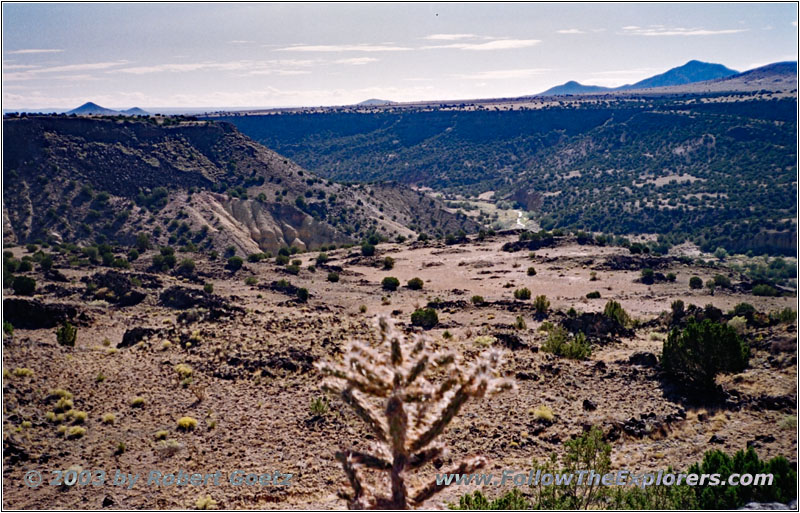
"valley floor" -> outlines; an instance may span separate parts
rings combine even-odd
[[[157,509],[196,508],[198,499],[209,496],[223,509],[344,509],[346,504],[336,493],[347,481],[333,454],[340,448],[368,446],[367,430],[339,398],[329,398],[329,409],[322,417],[311,414],[310,403],[321,395],[321,377],[312,364],[321,359],[335,359],[350,338],[369,337],[372,319],[379,313],[391,314],[409,331],[412,311],[438,299],[439,326],[426,332],[436,346],[454,348],[470,359],[483,349],[474,339],[479,336],[513,335],[520,344],[514,349],[507,348],[503,374],[516,378],[517,390],[467,404],[444,435],[450,451],[443,468],[469,454],[483,454],[490,459],[487,473],[510,469],[525,471],[554,453],[563,454],[563,443],[591,424],[613,434],[612,468],[636,471],[685,469],[713,447],[732,453],[753,444],[762,459],[783,455],[793,461],[796,451],[797,334],[794,324],[760,328],[747,335],[755,347],[748,370],[718,379],[742,401],[737,406],[704,407],[680,402],[660,377],[657,367],[630,357],[636,353],[660,354],[666,328],[653,320],[677,299],[700,306],[712,304],[725,312],[746,301],[765,313],[796,305],[796,297],[757,297],[730,290],[689,290],[688,279],[695,274],[706,280],[721,270],[669,261],[659,272],[677,274],[676,282],[638,284],[639,270],[611,270],[614,256],[631,257],[626,249],[568,243],[534,251],[504,252],[499,248],[514,235],[500,235],[449,247],[439,243],[379,244],[376,258],[362,257],[357,247],[328,252],[329,261],[309,272],[317,253],[294,255],[303,262],[297,277],[271,261],[248,263],[233,275],[221,261],[196,255],[196,280],[159,273],[160,284],[140,288],[148,296],[138,305],[123,307],[87,296],[84,279],[107,269],[58,269],[71,281],[54,283],[37,274],[40,301],[74,304],[81,313],[75,348],[58,345],[53,329],[17,329],[3,340],[4,509]],[[136,484],[131,490],[112,486],[27,487],[22,479],[28,471],[76,468],[146,474],[149,470],[229,473],[236,469],[259,474],[276,471],[293,474],[290,487],[221,485],[157,487]],[[632,317],[642,322],[633,335],[596,344],[588,361],[568,360],[537,350],[547,336],[539,326],[565,318],[559,311],[601,312],[609,298],[618,301]],[[211,284],[222,305],[217,320],[185,309],[166,306],[162,292],[173,285],[201,292],[205,281]],[[69,439],[45,415],[54,408],[48,392],[61,388],[73,394],[74,409],[87,412],[84,436]],[[552,310],[547,318],[537,318],[529,301],[514,301],[513,290],[523,287],[549,298]],[[473,487],[448,487],[425,506],[442,509]],[[282,279],[311,292],[306,304],[270,284]],[[117,348],[128,331],[135,327],[152,328],[138,343]],[[408,479],[414,486],[427,482],[437,470],[429,465]],[[553,423],[539,422],[531,410],[545,405],[555,413]],[[151,251],[134,262],[132,274],[146,276]],[[403,286],[392,293],[381,289],[381,279],[395,275]],[[175,422],[186,415],[199,421],[193,430],[181,431]],[[424,280],[423,290],[411,290],[403,285],[414,276]],[[191,380],[175,371],[178,364],[191,366]],[[382,270],[383,256],[395,258],[394,269]],[[340,281],[328,282],[327,273],[339,267]],[[473,295],[483,296],[486,305],[472,305]],[[494,498],[502,489],[486,489],[484,493]],[[599,291],[601,299],[585,298],[592,291]],[[520,315],[527,327],[513,327]],[[24,248],[13,248],[16,257],[26,254]],[[247,277],[257,278],[256,285],[244,284]],[[131,405],[136,397],[144,398],[138,408]]]

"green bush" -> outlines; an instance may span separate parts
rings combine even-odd
[[[334,283],[338,282],[340,278],[339,274],[336,272],[329,272],[327,276],[327,281]]]
[[[522,288],[514,291],[514,298],[520,300],[529,300],[531,296],[531,291],[527,288]]]
[[[324,252],[320,252],[316,257],[316,261],[317,265],[321,265],[326,263],[329,259],[328,255]]]
[[[289,263],[290,259],[288,255],[279,254],[276,258],[276,264],[281,265],[286,265]]]
[[[621,326],[625,327],[629,325],[631,320],[629,316],[622,306],[617,302],[613,300],[609,300],[605,306],[604,311],[604,315],[609,318],[617,321]]]
[[[383,269],[385,270],[389,270],[393,269],[395,262],[395,261],[392,257],[388,256],[386,256],[383,260]]]
[[[417,309],[412,313],[411,318],[412,325],[421,327],[424,329],[430,329],[434,327],[438,324],[438,315],[435,309],[429,308],[425,308],[423,309]]]
[[[16,276],[13,281],[12,286],[15,295],[30,296],[34,294],[36,287],[36,281],[32,278],[25,276]]]
[[[382,289],[390,291],[394,291],[398,288],[400,284],[399,280],[395,277],[390,276],[383,278],[382,283]]]
[[[550,330],[546,341],[541,347],[542,351],[571,359],[584,360],[588,358],[591,354],[591,345],[588,341],[583,333],[579,333],[573,336],[567,332],[565,328],[559,326]]]
[[[310,295],[308,290],[305,288],[299,288],[297,291],[297,295],[298,301],[302,302],[306,302],[309,298]]]
[[[589,299],[597,299],[601,298],[601,293],[600,295],[599,291],[592,291],[594,292],[587,293],[586,296]]]
[[[641,282],[647,284],[652,284],[654,281],[654,273],[653,269],[647,268],[641,270]]]
[[[226,268],[234,272],[235,272],[242,268],[244,262],[242,258],[237,256],[231,256],[227,261]]]
[[[475,295],[471,297],[471,300],[472,304],[476,305],[480,305],[485,303],[484,297],[479,295]]]
[[[706,319],[699,323],[694,319],[690,319],[685,329],[673,329],[664,343],[661,358],[662,367],[676,382],[683,384],[688,388],[706,391],[714,390],[716,386],[715,379],[718,373],[740,372],[746,368],[749,358],[749,346],[740,338],[732,327]]]
[[[768,503],[773,502],[787,503],[797,497],[797,474],[791,463],[781,456],[765,461],[760,460],[752,447],[744,451],[740,450],[732,457],[719,450],[706,451],[702,463],[696,463],[689,468],[688,472],[700,474],[719,474],[721,481],[726,481],[732,473],[743,474],[773,474],[773,481],[771,485],[749,486],[701,486],[695,488],[698,509],[708,510],[737,509],[750,502]]]
[[[369,243],[364,243],[361,247],[361,252],[363,256],[374,256],[375,252],[375,246]]]
[[[731,281],[729,277],[720,274],[716,274],[713,278],[714,284],[717,287],[731,288]]]
[[[72,325],[67,321],[60,327],[56,330],[57,342],[61,345],[65,346],[74,347],[76,340],[77,328]]]
[[[410,279],[407,283],[408,288],[414,290],[419,290],[423,288],[424,284],[423,280],[417,277]]]
[[[195,262],[191,259],[186,258],[182,260],[177,270],[178,273],[184,275],[190,275],[194,273],[195,267]]]
[[[497,499],[490,500],[479,491],[468,493],[460,497],[458,505],[450,504],[448,509],[455,510],[527,510],[532,509],[532,505],[522,494],[518,489],[514,488]]]
[[[213,293],[214,289],[213,283],[208,282],[204,284],[203,290],[207,293]]]
[[[538,295],[534,300],[533,306],[538,314],[542,315],[546,314],[550,306],[550,302],[545,295]]]
[[[751,320],[756,311],[754,306],[748,303],[743,302],[736,305],[733,310],[733,314],[736,316],[741,316]]]
[[[700,289],[703,287],[703,283],[701,278],[697,276],[692,276],[689,281],[689,285],[691,289]]]
[[[754,286],[752,290],[753,295],[760,296],[779,296],[780,294],[777,289],[769,285],[763,284],[759,284]]]
[[[527,275],[530,276],[534,276],[536,275],[536,271],[534,267],[529,267],[527,270]]]

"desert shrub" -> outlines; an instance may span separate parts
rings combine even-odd
[[[184,275],[190,275],[194,273],[195,267],[195,262],[191,259],[186,258],[182,260],[177,270],[178,273]]]
[[[184,379],[192,376],[193,372],[192,367],[187,364],[181,363],[174,367],[175,372],[178,374],[179,378]]]
[[[394,258],[390,257],[391,256],[386,256],[383,260],[383,269],[385,270],[389,270],[393,269],[395,262]]]
[[[245,279],[245,284],[249,286],[253,286],[257,284],[258,283],[258,279],[255,277],[250,276]]]
[[[476,305],[480,305],[485,303],[484,297],[479,295],[475,295],[471,297],[471,300],[472,304]]]
[[[713,277],[714,286],[718,287],[731,288],[731,282],[730,278],[724,275],[720,274],[715,274]]]
[[[536,275],[536,271],[534,267],[529,267],[527,270],[527,275],[530,276],[534,276]]]
[[[7,321],[3,321],[3,333],[8,336],[12,336],[13,334],[14,329],[12,324],[11,323]]]
[[[209,495],[205,495],[197,499],[195,503],[195,508],[198,510],[213,510],[217,509],[217,502]]]
[[[424,284],[423,280],[417,277],[410,279],[407,283],[408,288],[414,290],[419,290],[423,288]]]
[[[422,309],[418,309],[413,312],[411,316],[411,321],[412,325],[421,327],[424,329],[430,329],[434,327],[438,324],[438,315],[435,309],[429,308]]]
[[[299,267],[302,265],[302,261],[299,259],[293,259],[291,262],[293,266],[295,266]]]
[[[336,272],[329,272],[327,276],[327,281],[334,283],[338,282],[340,278],[339,274]]]
[[[140,232],[137,236],[136,241],[136,247],[139,252],[144,252],[150,248],[150,239],[148,234],[144,232]]]
[[[138,249],[137,251],[134,247],[133,249],[129,250],[127,257],[129,262],[132,262],[138,259],[140,255]]]
[[[285,268],[286,272],[287,272],[293,275],[298,275],[300,271],[300,267],[298,265],[292,264],[291,265],[287,265]]]
[[[399,280],[395,277],[388,276],[390,277],[384,277],[381,284],[383,289],[390,291],[394,291],[398,288],[400,284]]]
[[[81,424],[85,422],[88,418],[88,414],[83,411],[69,410],[66,414],[73,419],[73,423],[77,424]]]
[[[306,302],[309,298],[309,291],[305,288],[298,288],[297,293],[297,300],[300,302]]]
[[[235,272],[242,268],[243,264],[243,258],[236,256],[231,256],[227,261],[226,268],[234,272]]]
[[[601,298],[601,295],[599,291],[592,291],[594,292],[587,293],[586,296],[589,299],[597,299]]]
[[[647,284],[652,284],[654,281],[654,273],[653,269],[647,268],[641,270],[641,282]]]
[[[785,307],[784,309],[775,312],[771,312],[769,316],[771,321],[775,322],[786,323],[793,323],[797,318],[797,312],[789,307]]]
[[[329,259],[329,258],[327,254],[328,253],[322,252],[317,255],[316,260],[317,265],[321,265],[326,263]]]
[[[514,291],[514,298],[518,300],[529,300],[531,296],[531,291],[527,288],[522,288]]]
[[[213,283],[208,282],[204,284],[203,288],[204,292],[209,293],[213,293],[214,289]]]
[[[715,378],[718,373],[740,372],[746,368],[749,358],[749,347],[738,335],[733,327],[720,324],[709,319],[699,322],[690,318],[685,329],[673,329],[664,343],[661,358],[662,367],[675,381],[694,389],[710,391],[716,387]]]
[[[78,426],[70,426],[66,431],[66,437],[70,439],[80,438],[84,436],[87,430],[85,428]]]
[[[33,278],[25,276],[16,276],[13,281],[12,286],[15,295],[27,296],[31,296],[34,294],[36,287],[36,282]]]
[[[668,272],[666,276],[666,280],[669,282],[674,282],[677,280],[677,276],[675,273],[671,272]]]
[[[29,257],[23,257],[23,259],[19,262],[18,269],[16,269],[20,272],[29,272],[33,270],[33,266],[32,261]]]
[[[311,400],[310,409],[312,414],[318,416],[322,416],[326,414],[329,409],[327,399],[323,396],[319,396]]]
[[[527,329],[527,325],[523,317],[521,316],[517,316],[515,320],[514,327],[519,330],[522,330]]]
[[[367,306],[362,304],[362,305],[359,306],[359,312],[362,313],[362,314],[367,312]]]
[[[578,333],[574,335],[570,334],[565,328],[559,326],[549,329],[548,338],[541,347],[542,351],[571,359],[584,360],[588,358],[591,354],[591,345],[583,333]]]
[[[538,295],[534,300],[533,306],[538,314],[542,315],[546,314],[550,306],[550,302],[545,295]]]
[[[703,285],[702,279],[700,277],[696,276],[692,276],[689,281],[689,285],[691,289],[701,289]]]
[[[288,255],[284,255],[280,254],[276,257],[276,264],[281,265],[286,265],[289,263],[290,259]]]
[[[374,256],[375,252],[375,246],[369,243],[364,243],[361,247],[361,254],[368,257],[370,256]]]
[[[131,407],[136,408],[140,408],[144,407],[145,403],[145,399],[143,397],[139,396],[132,399],[130,405],[131,403]]]
[[[780,294],[777,289],[769,285],[765,284],[759,284],[754,286],[752,290],[753,295],[758,296],[779,296]]]
[[[721,482],[726,482],[732,473],[743,474],[773,474],[772,485],[748,486],[717,486],[701,485],[695,488],[698,509],[709,510],[732,510],[740,508],[750,502],[767,503],[774,502],[787,503],[797,498],[797,474],[794,466],[786,458],[779,456],[768,461],[760,460],[754,449],[750,447],[745,451],[740,450],[732,457],[718,449],[705,452],[702,462],[691,466],[687,472],[701,474],[719,474]]]
[[[115,415],[112,413],[107,413],[102,416],[101,422],[105,424],[114,424],[115,420]]]
[[[195,429],[197,426],[198,422],[194,417],[185,416],[178,419],[177,424],[178,428],[185,431],[189,431]]]
[[[165,440],[169,434],[170,433],[166,430],[160,430],[155,433],[155,439],[158,440]]]
[[[604,315],[609,318],[615,320],[622,326],[627,326],[630,324],[631,320],[629,316],[622,306],[617,302],[613,300],[609,300],[604,308]]]
[[[733,328],[738,335],[742,335],[745,331],[747,326],[747,319],[742,316],[735,316],[728,320],[727,325]]]
[[[733,310],[733,314],[736,316],[741,316],[751,320],[756,311],[754,306],[748,303],[743,302],[736,305]]]
[[[34,376],[34,372],[32,369],[28,368],[15,368],[12,373],[15,377],[30,377]]]
[[[681,319],[685,313],[685,306],[682,300],[679,299],[672,302],[671,305],[672,318],[675,320]]]
[[[479,491],[462,495],[459,499],[459,505],[451,504],[448,505],[449,509],[454,510],[527,510],[532,509],[532,505],[522,494],[518,489],[514,488],[497,499],[490,500]]]
[[[548,422],[553,422],[554,418],[554,413],[552,409],[547,406],[543,405],[529,410],[536,420],[542,420]]]
[[[56,330],[57,341],[60,345],[65,346],[74,347],[76,340],[77,328],[72,325],[67,321],[61,326]]]

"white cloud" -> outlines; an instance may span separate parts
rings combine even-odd
[[[423,49],[458,49],[472,51],[487,51],[498,50],[517,49],[531,47],[541,42],[541,40],[533,39],[519,40],[521,39],[500,39],[483,43],[456,43],[444,45],[425,46]]]
[[[232,40],[227,42],[230,44],[248,44],[253,43],[253,41],[245,40]]]
[[[20,67],[16,69],[25,69],[19,72],[3,73],[3,80],[15,81],[30,80],[45,78],[41,75],[52,73],[68,73],[84,71],[91,71],[108,70],[115,67],[126,65],[130,61],[122,60],[115,61],[64,65],[45,67],[34,67],[27,69]],[[7,69],[22,65],[12,65],[5,68]],[[47,79],[56,78],[48,75]]]
[[[357,57],[355,58],[348,58],[335,60],[332,62],[333,64],[352,65],[364,65],[373,62],[380,61],[376,58],[366,57]]]
[[[573,28],[569,28],[571,29],[565,29],[557,30],[557,33],[562,34],[584,34],[585,32],[579,29]]]
[[[21,49],[19,50],[9,51],[5,53],[12,55],[31,54],[41,54],[56,53],[60,53],[64,51],[63,49]]]
[[[450,41],[464,39],[476,38],[477,36],[473,34],[433,34],[422,38],[427,40],[444,41]]]
[[[412,50],[412,48],[399,46],[387,45],[377,45],[358,44],[354,45],[298,45],[275,49],[275,51],[310,52],[384,52],[405,51]]]
[[[463,74],[452,75],[457,78],[471,80],[503,80],[529,77],[550,71],[549,69],[541,68],[528,68],[524,69],[495,70]]]
[[[661,25],[653,25],[648,28],[642,28],[633,26],[623,27],[623,34],[643,36],[699,36],[722,35],[739,33],[747,31],[747,29],[719,29],[715,30],[702,28],[688,28],[678,27],[668,28]]]
[[[168,63],[145,66],[139,66],[115,69],[110,72],[138,75],[157,73],[185,73],[203,71],[226,71],[243,72],[247,75],[257,75],[280,74],[284,75],[299,74],[306,74],[310,72],[297,68],[305,68],[312,65],[315,61],[311,60],[283,59],[257,61],[249,60],[228,61],[222,62],[210,61],[191,63]]]

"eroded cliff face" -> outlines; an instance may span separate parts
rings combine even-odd
[[[324,244],[352,242],[352,239],[341,233],[326,223],[316,219],[292,205],[280,203],[269,203],[256,200],[231,198],[223,194],[203,192],[194,195],[191,202],[182,208],[188,213],[193,226],[208,226],[210,235],[218,247],[235,246],[239,254],[250,254],[263,251],[275,253],[283,246],[295,246],[301,249],[314,249]]]

